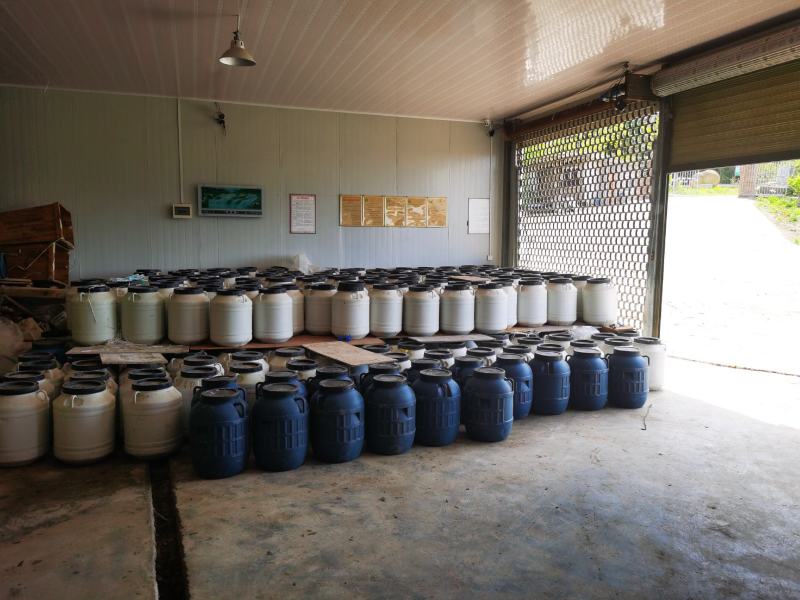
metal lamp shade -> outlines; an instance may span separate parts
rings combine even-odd
[[[257,63],[254,58],[246,49],[243,41],[239,38],[239,31],[235,31],[230,47],[219,59],[220,63],[230,66],[253,66]]]

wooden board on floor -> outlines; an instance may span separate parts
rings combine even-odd
[[[74,347],[67,352],[67,355],[106,354],[150,353],[161,354],[181,354],[189,352],[189,347],[181,345],[157,345],[135,344],[128,342],[115,342],[103,345]]]
[[[410,339],[422,343],[444,343],[451,342],[474,341],[487,341],[493,339],[488,335],[477,333],[470,333],[472,334],[450,335],[418,336],[411,336]]]
[[[325,342],[305,344],[302,346],[310,351],[342,363],[349,366],[357,366],[392,361],[393,359],[389,357],[371,352],[345,342],[334,341],[332,342]]]
[[[235,348],[226,347],[215,345],[210,342],[190,346],[192,350],[222,351],[243,350],[260,350],[287,347],[304,346],[311,343],[317,343],[338,341],[332,336],[322,336],[302,334],[294,337],[285,342],[279,343],[271,343],[251,342],[243,346]],[[371,344],[381,344],[383,341],[375,337],[366,337],[361,339],[351,341],[350,343],[355,346],[359,346]]]
[[[100,355],[101,362],[105,365],[151,364],[166,364],[167,360],[161,353],[105,353],[101,352]]]
[[[7,286],[0,286],[0,296],[4,295],[13,298],[29,298],[34,299],[63,300],[66,296],[66,289],[50,288],[25,287]]]

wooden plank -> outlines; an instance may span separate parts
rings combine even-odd
[[[478,333],[470,333],[472,334],[450,335],[418,336],[411,336],[410,339],[422,343],[443,343],[450,342],[473,341],[486,341],[494,339],[487,335]]]
[[[144,353],[169,354],[181,354],[190,352],[189,346],[179,345],[153,345],[135,344],[128,342],[121,341],[119,342],[113,342],[103,345],[74,347],[67,352],[67,355],[106,354],[140,354]]]
[[[305,344],[302,346],[313,353],[319,354],[337,361],[349,366],[357,366],[392,361],[393,359],[380,354],[374,353],[344,342],[335,341],[333,342],[324,342]]]
[[[7,286],[0,286],[0,295],[5,295],[14,298],[56,299],[58,300],[66,298],[66,289],[50,288],[21,287]]]
[[[336,338],[332,336],[320,336],[303,334],[294,337],[285,342],[279,343],[272,343],[252,342],[240,347],[234,349],[238,350],[259,350],[295,346],[304,346],[304,344],[336,341]],[[231,347],[225,347],[216,345],[210,342],[205,342],[202,344],[192,345],[190,350],[226,351],[230,351]],[[372,344],[381,344],[383,341],[375,337],[367,337],[357,340],[352,340],[351,344],[357,346]]]
[[[166,364],[167,360],[161,353],[102,353],[101,351],[100,356],[101,362],[105,365],[150,364],[148,363],[161,364]]]
[[[477,282],[475,283],[485,282],[489,281],[489,278],[484,277],[461,275],[449,277],[449,279],[465,281],[466,282]]]

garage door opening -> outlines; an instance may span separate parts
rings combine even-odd
[[[661,336],[667,342],[671,356],[740,368],[800,375],[797,346],[800,332],[800,160],[794,160],[714,168],[700,171],[673,172],[670,176],[665,252]]]

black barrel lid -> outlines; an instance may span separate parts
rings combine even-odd
[[[225,387],[218,388],[211,388],[200,391],[200,396],[214,402],[222,402],[235,399],[240,397],[240,391],[237,389],[233,389]]]
[[[339,365],[327,365],[318,367],[317,372],[317,378],[322,379],[325,377],[334,377],[344,375],[349,375],[349,371],[346,367]]]
[[[452,350],[464,348],[466,347],[466,342],[462,341],[453,341],[449,342],[444,342],[440,344],[440,348]]]
[[[298,386],[290,383],[271,383],[264,385],[260,388],[262,392],[266,392],[268,395],[275,396],[296,396],[299,390]]]
[[[394,387],[402,385],[407,383],[406,377],[402,375],[398,374],[379,374],[374,376],[373,381],[378,385],[382,387]]]
[[[623,346],[619,347],[615,347],[613,353],[617,355],[636,356],[640,356],[641,354],[640,350],[634,347],[630,346]]]
[[[48,360],[20,361],[19,365],[18,370],[24,369],[33,370],[40,370],[44,371],[58,368],[58,362],[54,359],[50,359]]]
[[[326,283],[315,283],[307,287],[312,290],[325,291],[335,290],[336,286]]]
[[[182,377],[194,379],[204,379],[212,377],[218,373],[216,367],[209,365],[207,366],[183,366],[180,373]]]
[[[292,381],[298,381],[298,376],[296,372],[292,371],[284,370],[278,371],[273,371],[266,373],[265,377],[265,381],[276,383],[284,383]]]
[[[256,351],[251,351],[237,351],[232,353],[231,358],[233,361],[242,362],[249,362],[263,360],[264,358],[264,354],[260,352]]]
[[[495,367],[480,367],[474,370],[474,375],[483,379],[500,379],[505,378],[505,372],[503,369]]]
[[[92,394],[106,391],[106,384],[104,381],[93,379],[74,379],[63,383],[62,390],[65,394],[78,395]]]
[[[168,378],[152,378],[150,379],[143,379],[134,382],[132,386],[133,390],[138,391],[156,391],[169,388],[173,385]]]
[[[283,357],[301,357],[305,356],[305,349],[298,347],[282,347],[275,350],[275,355]]]
[[[35,382],[43,381],[45,377],[43,372],[36,370],[21,370],[19,371],[11,371],[0,377],[0,381],[15,381],[19,380],[26,381],[37,381]]]
[[[467,355],[470,356],[480,357],[491,356],[495,354],[494,350],[487,348],[475,347],[477,348],[472,348],[467,350]]]
[[[244,295],[245,291],[246,290],[235,288],[231,289],[223,289],[218,291],[216,295],[227,296],[240,296]]]
[[[589,278],[587,283],[590,284],[606,284],[611,283],[611,279],[610,278],[602,277],[598,277],[596,278]]]
[[[500,348],[504,346],[503,341],[499,340],[493,340],[481,340],[476,342],[477,347],[490,348]]]
[[[455,357],[455,364],[463,366],[467,365],[482,364],[482,362],[480,358],[476,356],[470,355],[468,350],[468,355],[464,356]]]
[[[549,361],[553,361],[560,360],[561,356],[559,352],[557,352],[546,350],[541,350],[537,349],[534,354],[534,359]]]
[[[634,342],[641,344],[648,345],[657,345],[661,344],[660,338],[654,337],[641,336],[634,339]]]
[[[13,396],[27,394],[37,392],[39,387],[37,382],[29,380],[18,380],[14,381],[5,381],[0,384],[0,396]]]
[[[443,359],[441,360],[453,358],[453,354],[450,350],[444,349],[435,349],[433,350],[426,350],[424,357],[426,358]]]
[[[380,290],[397,290],[399,289],[398,285],[391,283],[376,283],[373,285],[373,289]]]
[[[103,381],[107,381],[110,377],[110,372],[106,369],[95,369],[97,370],[83,371],[76,371],[71,375],[70,379],[81,379],[85,380],[90,379],[95,379]]]
[[[365,285],[363,281],[355,281],[349,280],[347,281],[340,281],[338,285],[338,290],[346,292],[353,292],[362,291],[365,289]]]
[[[558,344],[545,342],[545,343],[540,344],[536,347],[535,351],[552,352],[559,354],[563,352],[563,348]]]
[[[259,290],[261,294],[267,294],[272,295],[281,294],[285,294],[287,291],[286,287],[282,286],[272,286],[267,288],[262,288]]]
[[[301,371],[316,370],[318,364],[316,360],[305,358],[293,358],[288,360],[286,364],[286,368],[293,371]]]
[[[19,362],[27,362],[44,360],[47,361],[51,360],[55,357],[52,353],[45,351],[29,351],[22,354],[18,357]]]
[[[592,340],[580,339],[582,340],[574,340],[569,344],[573,348],[592,348],[597,347],[596,341]]]
[[[402,362],[410,360],[408,356],[405,352],[389,352],[382,355],[385,357],[394,359],[395,361]]]
[[[104,284],[102,285],[96,285],[82,286],[78,288],[78,291],[82,293],[94,293],[109,292],[109,287]]]
[[[141,285],[137,286],[131,286],[127,289],[129,294],[142,294],[157,293],[159,288],[152,286],[144,286]]]
[[[424,381],[439,382],[445,382],[452,379],[452,373],[446,369],[438,368],[430,368],[420,371],[420,376]]]
[[[445,288],[445,293],[448,291],[466,291],[471,289],[471,284],[464,282],[449,282]]]
[[[399,371],[400,367],[397,362],[391,361],[393,362],[388,362],[374,363],[369,365],[368,371],[372,373],[395,373]]]
[[[599,348],[595,347],[577,347],[573,350],[573,354],[577,356],[590,357],[600,357],[602,354]]]
[[[521,280],[520,283],[521,286],[540,286],[544,284],[544,279],[539,279],[527,278]]]
[[[203,294],[205,290],[200,287],[182,287],[174,290],[174,293],[178,295],[198,295]]]
[[[533,336],[529,335],[530,336],[524,336],[516,339],[518,342],[532,344],[540,344],[544,342],[544,341],[541,337],[537,335]]]
[[[128,378],[132,381],[155,378],[166,375],[165,369],[158,367],[151,368],[131,369],[128,373]]]
[[[487,290],[502,289],[503,285],[501,283],[495,282],[489,282],[487,283],[483,283],[478,286],[480,290],[481,289]]]
[[[601,341],[615,337],[613,333],[600,332],[591,335],[591,340]]]
[[[190,355],[185,357],[183,361],[183,365],[192,366],[201,366],[212,365],[217,363],[217,359],[212,356],[208,355]]]
[[[604,340],[604,343],[610,346],[614,347],[631,346],[632,341],[628,338],[620,337],[612,337]]]
[[[331,379],[327,379],[319,382],[319,388],[324,389],[330,391],[343,391],[354,388],[354,384],[351,380]]]
[[[591,277],[587,275],[573,275],[572,277],[573,281],[588,281]]]
[[[390,345],[386,344],[370,344],[362,346],[362,349],[375,353],[381,354],[385,354],[391,351]]]
[[[501,353],[497,358],[498,363],[516,363],[523,362],[524,358],[521,354],[507,353]]]
[[[509,354],[524,355],[529,353],[531,349],[527,346],[514,344],[508,346],[504,348],[504,353]]]
[[[104,284],[109,288],[126,288],[130,285],[128,280],[110,280]]]
[[[74,371],[88,371],[95,370],[99,368],[103,368],[102,362],[94,360],[88,359],[86,360],[77,360],[70,363],[71,369]]]
[[[546,339],[554,341],[566,342],[574,340],[574,335],[570,333],[554,333],[546,335]]]
[[[555,284],[569,284],[573,283],[571,278],[558,276],[559,277],[553,277],[549,279],[549,282]]]
[[[415,359],[411,360],[411,369],[418,371],[434,369],[440,367],[442,363],[438,360],[433,358],[429,358],[425,358]],[[477,358],[476,361],[480,361]]]
[[[264,368],[262,364],[258,362],[232,362],[229,366],[230,371],[234,373],[256,373],[264,370]]]
[[[428,292],[433,290],[433,286],[429,285],[414,284],[416,285],[410,285],[409,290],[411,292]]]
[[[403,341],[398,343],[398,348],[402,349],[417,350],[421,350],[425,349],[425,344],[419,342],[413,341]]]

